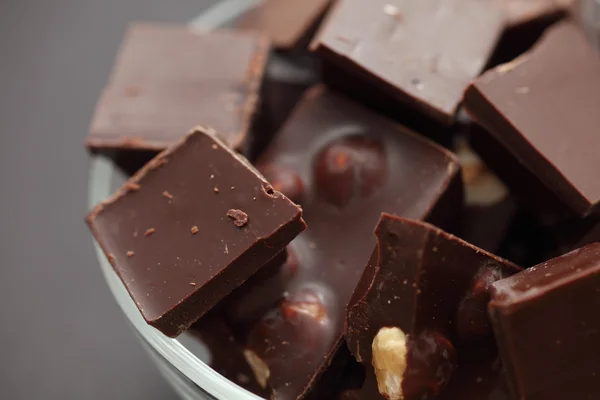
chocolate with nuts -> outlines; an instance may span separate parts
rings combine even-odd
[[[234,289],[255,273],[266,263],[284,249],[289,242],[306,228],[300,207],[272,188],[268,182],[242,157],[233,152],[208,129],[196,128],[177,144],[154,158],[111,198],[97,206],[87,217],[89,227],[147,322],[169,336],[176,336],[198,319]],[[213,192],[213,184],[223,188],[220,193]],[[132,182],[137,186],[136,190],[130,190]]]
[[[600,292],[600,243],[595,243],[535,266],[511,277],[495,282],[491,288],[490,314],[503,363],[506,368],[514,398],[526,400],[591,399],[600,398]]]
[[[532,50],[508,64],[501,65],[487,72],[471,84],[465,93],[464,102],[466,111],[488,131],[473,139],[481,142],[488,133],[492,139],[481,145],[474,144],[476,150],[481,152],[484,159],[519,197],[537,211],[549,209],[548,204],[556,204],[552,209],[553,218],[564,218],[569,215],[583,216],[596,212],[600,201],[600,182],[593,172],[600,168],[600,160],[597,150],[600,146],[600,137],[597,132],[600,121],[598,106],[600,102],[600,56],[577,25],[571,22],[564,22],[548,30]]]
[[[268,40],[251,32],[218,31],[210,33],[194,31],[187,27],[143,23],[132,25],[129,29],[109,81],[98,103],[87,141],[89,148],[129,148],[159,151],[176,142],[192,127],[199,124],[216,129],[220,137],[232,148],[243,149],[254,114],[269,51]]]
[[[346,324],[346,341],[353,356],[364,365],[366,372],[365,385],[357,392],[360,399],[449,399],[468,398],[469,391],[477,389],[476,375],[472,376],[470,387],[453,388],[452,396],[446,396],[445,389],[453,379],[455,370],[462,372],[469,369],[469,364],[476,362],[479,368],[480,344],[488,344],[493,348],[491,327],[487,318],[488,288],[495,281],[519,271],[519,267],[472,245],[427,223],[394,216],[383,213],[376,229],[377,245],[348,305]],[[490,369],[496,357],[493,353],[486,361]]]
[[[308,397],[329,398],[325,394],[348,361],[348,353],[344,352],[343,335],[344,310],[372,249],[373,244],[372,229],[382,210],[417,218],[426,218],[442,223],[454,217],[462,207],[462,189],[457,159],[452,154],[431,142],[318,85],[308,91],[264,155],[259,159],[258,167],[272,184],[303,207],[310,228],[288,245],[298,259],[295,272],[285,288],[286,297],[244,332],[240,332],[250,362],[259,374],[270,376],[266,381],[272,399],[292,399]]]

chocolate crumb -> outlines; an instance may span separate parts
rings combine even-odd
[[[145,236],[149,236],[155,233],[156,231],[156,229],[154,228],[150,228],[146,230],[144,234]]]
[[[141,187],[142,186],[137,183],[132,182],[128,182],[124,184],[125,188],[131,191],[136,191],[140,190]]]
[[[213,190],[215,193],[219,193],[219,189],[215,186],[214,186]]]
[[[196,234],[199,230],[198,226],[192,226],[191,228],[191,232],[192,234]]]
[[[216,150],[218,148],[217,144],[214,144],[211,146],[213,150]]]
[[[231,186],[231,190],[235,190],[235,186]]]
[[[162,192],[162,195],[167,198],[169,199],[173,199],[173,195],[169,193],[169,192],[165,190],[165,191]]]
[[[107,256],[108,259],[111,264],[115,264],[114,263],[116,259],[116,257],[111,253],[110,252]]]
[[[244,212],[238,209],[229,209],[226,215],[234,220],[234,224],[239,227],[242,227],[248,223],[248,215]]]
[[[129,250],[131,251],[127,251],[127,257],[133,257],[135,253],[133,252],[135,251],[133,251]]]

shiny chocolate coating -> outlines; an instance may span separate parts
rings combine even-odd
[[[407,336],[407,363],[402,382],[402,388],[406,400],[439,398],[449,400],[461,397],[446,397],[446,386],[452,386],[454,371],[460,372],[461,385],[455,385],[453,389],[456,393],[466,393],[477,384],[477,376],[464,376],[464,371],[472,371],[470,366],[476,364],[480,369],[490,368],[496,357],[490,331],[485,342],[464,340],[459,320],[466,320],[469,328],[472,315],[460,308],[466,304],[485,315],[486,304],[479,301],[486,298],[489,287],[494,280],[520,271],[519,266],[476,247],[427,223],[383,213],[375,231],[377,243],[365,270],[348,305],[346,321],[346,342],[355,359],[364,365],[368,377],[359,393],[362,400],[384,399],[373,380],[378,378],[372,373],[373,347],[374,339],[384,327],[397,327]],[[486,354],[482,361],[479,354]]]
[[[332,387],[332,381],[344,367],[343,336],[344,310],[372,249],[374,242],[372,232],[381,210],[417,218],[432,218],[443,224],[455,216],[462,206],[462,188],[457,160],[452,154],[433,143],[318,85],[307,92],[283,128],[258,162],[258,168],[285,194],[303,192],[298,199],[310,228],[289,245],[298,258],[298,269],[286,288],[286,297],[246,332],[242,342],[268,366],[270,371],[268,382],[271,399],[294,399],[309,396],[325,396],[322,391]],[[285,171],[280,182],[272,171]]]

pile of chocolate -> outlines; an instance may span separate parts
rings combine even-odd
[[[88,214],[89,227],[148,324],[173,338],[186,331],[203,341],[212,353],[210,366],[234,382],[268,399],[459,399],[600,399],[600,243],[600,181],[594,174],[600,171],[600,56],[582,29],[575,0],[285,0],[269,0],[235,20],[232,29],[202,32],[181,26],[135,24],[129,29],[111,77],[98,104],[87,143],[92,152],[110,152],[130,166],[146,154],[153,156],[113,195]]]

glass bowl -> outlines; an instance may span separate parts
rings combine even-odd
[[[260,400],[261,398],[251,393],[225,378],[208,366],[211,356],[208,350],[197,338],[184,333],[176,339],[168,338],[155,329],[147,325],[125,288],[97,244],[95,244],[97,256],[104,276],[113,295],[151,357],[167,380],[182,398],[188,400]],[[124,183],[128,176],[113,163],[114,154],[93,155],[91,166],[88,196],[89,210],[105,199]],[[192,20],[189,25],[194,28],[202,30],[210,30],[221,26],[225,26],[242,13],[260,2],[262,0],[223,0]],[[600,0],[583,0],[580,6],[579,15],[595,44],[599,45],[600,39],[598,21],[600,21]],[[295,81],[307,81],[313,77],[303,75],[304,71],[294,70],[294,65],[280,61],[271,64],[269,73],[276,78],[293,76]]]

